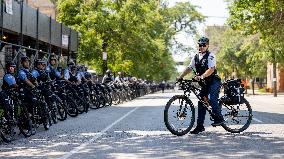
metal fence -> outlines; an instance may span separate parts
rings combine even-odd
[[[41,59],[45,59],[46,62],[48,62],[48,60],[51,54],[48,52],[27,47],[10,43],[4,42],[0,40],[0,45],[3,46],[1,50],[0,51],[0,80],[1,78],[0,84],[2,84],[2,79],[4,75],[5,71],[5,63],[9,61],[12,61],[17,64],[17,67],[19,70],[20,66],[20,60],[22,56],[26,56],[30,58],[31,62],[32,63],[30,65],[32,70],[34,67],[34,61],[39,58]],[[68,57],[60,55],[61,54],[56,54],[60,66],[66,66],[67,60],[68,62]]]
[[[2,1],[1,6],[1,14],[0,18],[1,26],[1,40],[3,40],[3,36],[6,31],[12,32],[19,35],[19,39],[17,44],[23,45],[24,41],[23,36],[28,36],[32,38],[37,41],[41,41],[60,48],[68,50],[68,52],[77,52],[78,48],[78,32],[77,32],[61,23],[60,23],[44,14],[40,13],[38,9],[35,9],[24,4],[22,0],[18,1],[12,0],[12,6],[9,7],[12,8],[12,14],[7,12],[7,7],[5,1],[1,0]],[[68,44],[66,46],[66,40]]]

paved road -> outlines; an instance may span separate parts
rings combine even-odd
[[[132,158],[163,158],[167,159],[176,158],[273,158],[284,158],[284,96],[280,96],[276,98],[267,95],[261,96],[251,96],[247,97],[251,104],[254,111],[254,119],[251,126],[243,133],[239,134],[234,134],[228,133],[220,127],[215,128],[210,126],[211,122],[207,115],[206,122],[206,132],[196,135],[186,135],[181,137],[177,137],[169,133],[163,123],[163,112],[164,106],[170,97],[179,93],[175,92],[149,94],[148,95],[130,102],[119,105],[91,111],[76,118],[69,118],[65,121],[52,126],[49,131],[39,129],[37,134],[29,138],[24,138],[20,135],[17,140],[9,144],[0,142],[0,158],[50,158],[71,159],[82,158],[86,159],[91,158]]]

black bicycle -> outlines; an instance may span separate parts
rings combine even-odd
[[[12,107],[12,112],[8,115],[11,116],[12,121],[10,121],[6,118],[4,110],[0,107],[0,135],[4,142],[10,142],[15,139],[16,131],[15,132],[17,125],[19,129],[22,134],[26,137],[28,137],[32,135],[32,125],[31,114],[29,114],[27,109],[26,106],[21,103],[21,100],[19,100],[19,96],[21,92],[20,93],[15,90],[7,90],[7,99]]]
[[[190,95],[193,93],[206,109],[209,112],[212,122],[215,116],[213,112],[211,107],[210,102],[205,100],[200,97],[200,92],[201,88],[198,81],[193,79],[191,80],[181,80],[177,82],[179,85],[180,89],[184,91],[184,95],[176,95],[171,98],[167,103],[164,110],[164,121],[167,128],[171,133],[175,135],[180,136],[187,134],[192,128],[194,124],[195,120],[195,108],[191,99],[190,100]],[[252,110],[250,105],[248,101],[244,97],[244,89],[240,79],[235,80],[229,80],[223,83],[222,86],[224,89],[224,95],[219,100],[219,105],[222,109],[222,114],[225,121],[221,126],[227,131],[233,133],[238,133],[242,132],[248,128],[251,122],[252,118]]]

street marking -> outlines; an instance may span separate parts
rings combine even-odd
[[[107,131],[110,129],[119,122],[125,118],[139,108],[141,107],[137,107],[133,109],[120,118],[110,125],[104,129],[95,136],[90,140],[89,141],[84,143],[70,151],[70,152],[59,158],[57,159],[66,159],[70,157],[74,154],[85,148],[86,146],[90,144],[94,141],[100,137]]]
[[[255,121],[261,123],[262,123],[264,122],[256,118],[251,118]]]

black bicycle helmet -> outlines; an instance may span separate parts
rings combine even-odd
[[[201,37],[198,41],[198,44],[209,44],[209,39],[206,37],[205,36]]]
[[[56,55],[55,54],[51,54],[49,60],[49,61],[53,60],[57,60]]]
[[[74,66],[76,64],[72,61],[69,61],[67,65],[70,66]]]
[[[12,67],[16,67],[16,64],[14,62],[10,61],[8,62],[7,62],[5,66],[6,66],[6,68]]]
[[[111,70],[108,69],[106,72],[106,74],[111,74]]]
[[[35,62],[36,65],[41,64],[45,64],[45,60],[41,59],[37,59]]]
[[[77,70],[77,66],[73,65],[72,65],[70,69],[71,69],[71,71]]]
[[[30,59],[26,56],[22,56],[21,59],[21,63],[25,61],[30,61]]]

